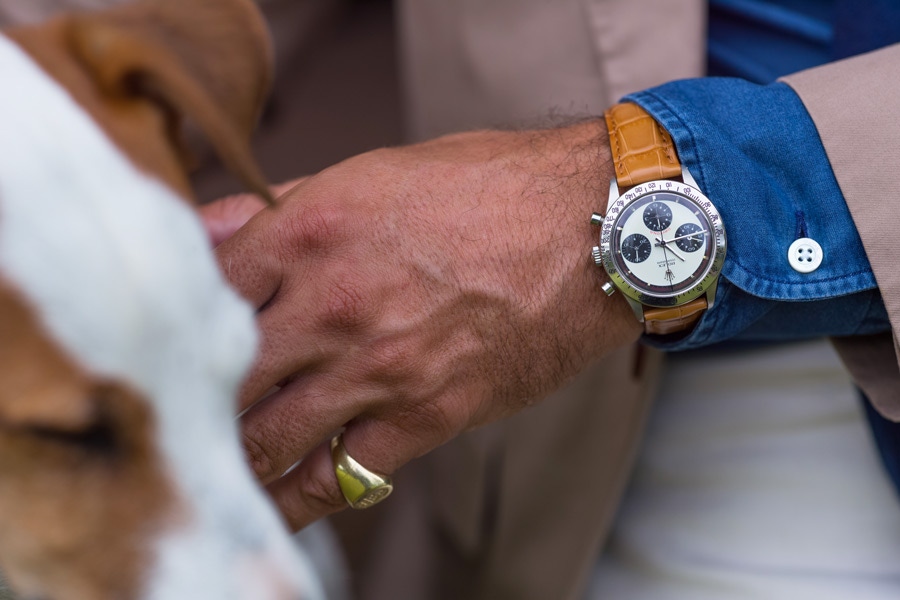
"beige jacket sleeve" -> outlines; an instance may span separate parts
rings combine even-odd
[[[884,49],[789,76],[784,80],[800,97],[816,125],[832,167],[861,237],[884,301],[892,326],[892,334],[838,339],[835,344],[855,379],[882,413],[889,418],[900,421],[900,373],[896,340],[900,337],[900,245],[897,232],[900,222],[900,118],[900,43]]]

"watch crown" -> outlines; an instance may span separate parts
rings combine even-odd
[[[604,218],[600,213],[593,212],[590,219],[590,224],[596,226],[602,226]]]
[[[605,282],[601,287],[604,292],[608,297],[615,293],[616,289],[614,285],[610,282]]]
[[[598,246],[594,246],[591,252],[592,258],[597,266],[602,266],[603,262],[601,250]]]

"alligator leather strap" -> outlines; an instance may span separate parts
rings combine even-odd
[[[654,118],[635,103],[621,103],[609,108],[605,114],[616,177],[621,191],[648,181],[681,177],[681,166],[671,137]]]
[[[649,114],[635,103],[620,103],[609,108],[605,114],[616,178],[621,192],[634,186],[653,180],[679,178],[682,170],[671,135]],[[704,296],[680,306],[661,308],[644,307],[645,333],[657,335],[665,335],[688,330],[697,322],[708,306],[707,300]]]
[[[644,307],[644,315],[645,333],[659,335],[666,335],[687,330],[696,323],[708,307],[706,296],[702,296],[683,305],[666,308],[658,308]]]

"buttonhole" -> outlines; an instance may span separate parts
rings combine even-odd
[[[796,227],[796,239],[808,237],[807,234],[807,230],[805,220],[805,216],[804,211],[795,211]]]

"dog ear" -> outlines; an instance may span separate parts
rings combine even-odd
[[[180,133],[182,119],[189,119],[202,131],[223,163],[249,188],[271,203],[272,199],[265,178],[251,155],[249,140],[271,86],[272,68],[272,49],[266,26],[252,0],[144,0],[102,12],[71,16],[68,28],[69,44],[76,57],[92,75],[104,93],[122,97],[144,97],[157,104],[175,120],[171,128],[172,144],[186,156]]]

